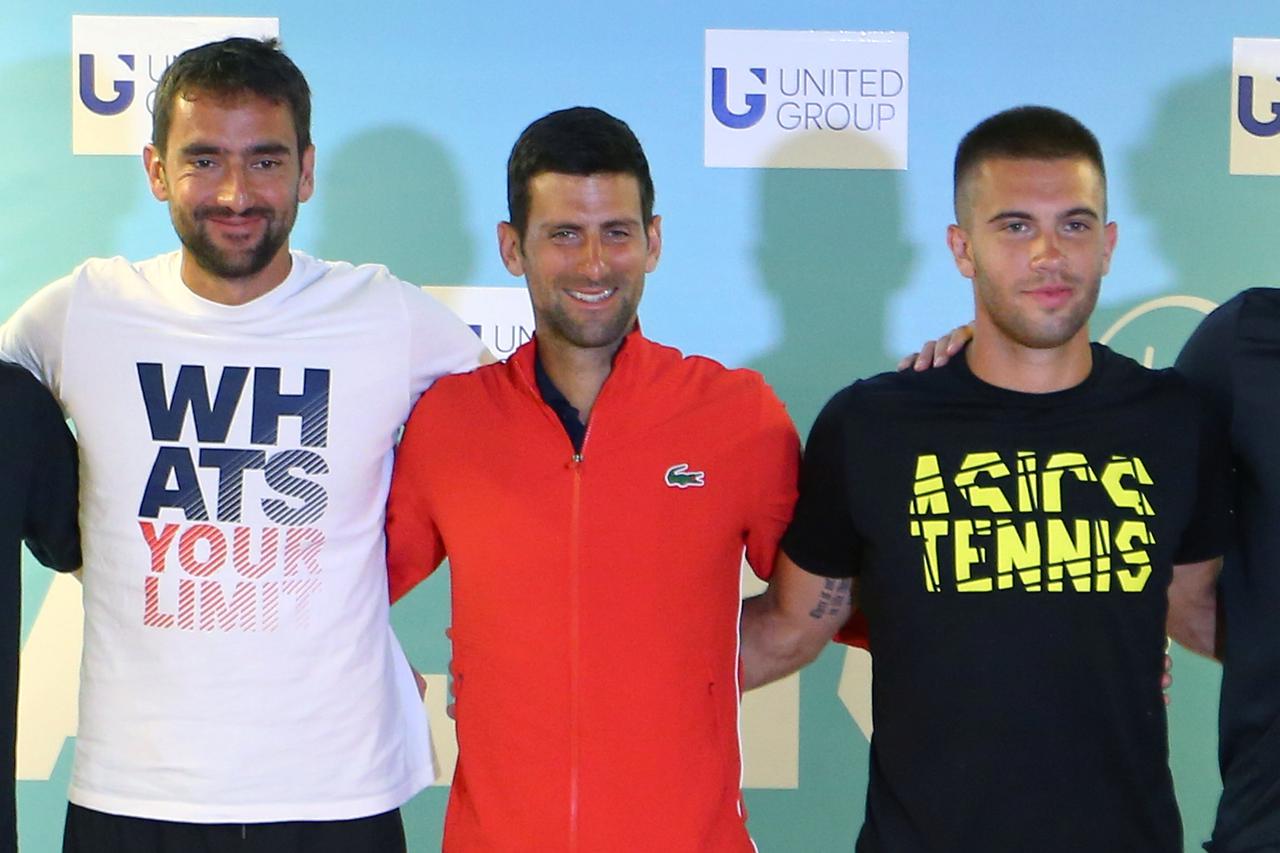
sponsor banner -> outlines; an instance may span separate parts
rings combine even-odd
[[[534,329],[533,315],[527,291],[522,287],[480,286],[424,286],[422,290],[442,302],[469,325],[498,359],[505,360],[522,344],[531,339]]]
[[[706,30],[705,39],[704,165],[714,167],[871,169],[907,169],[908,134],[908,33],[890,32]]]
[[[1230,173],[1241,175],[1280,175],[1280,39],[1237,38],[1233,40],[1232,107],[1230,138]]]
[[[192,47],[238,34],[256,38],[279,36],[278,18],[94,16],[72,16],[72,93],[72,147],[74,155],[138,155],[150,140],[155,88],[162,73],[179,53]]]

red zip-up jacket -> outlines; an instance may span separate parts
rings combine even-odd
[[[446,818],[445,851],[648,851],[708,853],[752,851],[742,804],[739,732],[738,641],[740,569],[743,550],[756,573],[767,577],[796,495],[799,440],[784,408],[759,375],[655,344],[634,331],[626,338],[594,407],[580,454],[535,386],[535,339],[505,362],[438,381],[422,398],[409,421],[396,461],[388,510],[388,558],[392,596],[399,597],[449,556],[452,582],[452,631],[459,756]]]

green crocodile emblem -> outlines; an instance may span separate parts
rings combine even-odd
[[[683,489],[693,487],[701,487],[705,485],[704,479],[705,473],[701,471],[688,471],[689,463],[680,463],[667,469],[665,476],[665,481],[668,486]]]

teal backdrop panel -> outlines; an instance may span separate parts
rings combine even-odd
[[[943,239],[951,213],[951,162],[957,140],[975,122],[1012,104],[1045,103],[1075,114],[1098,134],[1108,159],[1110,217],[1119,223],[1119,243],[1093,325],[1093,335],[1154,366],[1168,365],[1205,308],[1249,286],[1274,285],[1280,277],[1280,185],[1275,177],[1229,174],[1229,142],[1234,113],[1232,39],[1280,36],[1280,7],[1272,0],[1244,0],[1212,7],[1176,0],[1160,5],[1124,0],[1083,11],[1039,1],[1011,5],[872,0],[654,2],[646,5],[384,2],[336,11],[302,0],[202,3],[104,0],[89,7],[53,0],[42,4],[7,4],[0,53],[0,109],[7,118],[0,148],[0,316],[88,256],[148,257],[176,246],[165,207],[151,199],[138,157],[71,154],[71,15],[221,15],[278,17],[285,46],[313,87],[318,192],[300,214],[293,244],[319,256],[385,263],[403,277],[422,284],[518,286],[499,262],[493,227],[505,214],[505,159],[521,128],[548,110],[575,104],[596,104],[628,120],[644,143],[652,164],[665,239],[661,267],[650,277],[641,315],[651,337],[766,374],[804,434],[827,396],[855,378],[888,369],[898,356],[972,315],[971,289],[955,270]],[[901,171],[711,168],[703,166],[706,29],[891,30],[909,34],[910,80],[909,166]],[[782,713],[779,754],[795,755],[795,781],[748,788],[750,825],[761,851],[849,851],[862,818],[868,743],[849,699],[863,665],[833,646],[798,679],[798,722]],[[74,600],[32,562],[24,568],[24,658],[28,684],[51,687],[66,706],[21,733],[34,777],[19,781],[21,841],[27,851],[57,850],[73,743]],[[1170,752],[1190,852],[1208,835],[1219,787],[1215,761],[1217,666],[1176,651]],[[442,571],[394,608],[393,621],[411,658],[430,674],[447,671],[448,577]],[[404,809],[413,851],[438,849],[447,788],[439,784]]]

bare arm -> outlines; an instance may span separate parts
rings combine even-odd
[[[1168,603],[1167,632],[1170,637],[1189,650],[1210,658],[1220,659],[1216,585],[1222,562],[1220,557],[1205,562],[1175,566],[1171,583],[1168,590]]]
[[[781,678],[799,669],[814,659],[825,645],[848,618],[854,606],[852,578],[827,578],[807,572],[779,550],[768,590],[743,602],[741,633],[741,650],[743,670],[743,690],[750,690]]]

